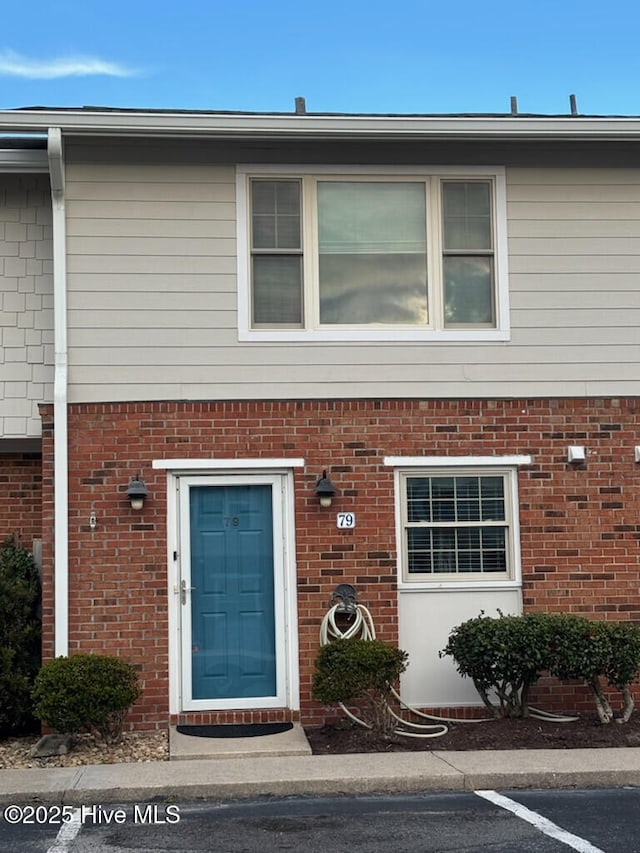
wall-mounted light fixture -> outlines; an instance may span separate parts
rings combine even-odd
[[[635,446],[634,450],[635,462],[640,462],[640,446]]]
[[[317,481],[314,493],[319,499],[320,505],[323,507],[327,507],[331,506],[333,497],[337,494],[337,490],[327,476],[327,471],[323,469],[322,477]]]
[[[127,496],[129,499],[133,510],[138,511],[142,510],[145,500],[148,495],[148,492],[143,481],[141,481],[138,473],[130,482],[127,491]]]
[[[567,461],[570,463],[580,463],[586,461],[586,450],[584,446],[569,446],[567,449]]]

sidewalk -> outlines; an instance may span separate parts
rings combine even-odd
[[[216,799],[253,798],[266,795],[322,795],[491,789],[640,786],[640,748],[616,749],[537,750],[458,752],[444,751],[324,756],[309,755],[198,759],[165,762],[0,771],[0,800],[2,804],[36,802],[74,805],[196,799]]]

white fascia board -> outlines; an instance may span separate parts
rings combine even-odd
[[[142,111],[58,110],[10,111],[0,111],[0,132],[45,132],[50,125],[60,127],[65,135],[92,135],[225,137],[322,138],[464,138],[511,139],[524,138],[609,140],[640,137],[640,117],[572,117],[410,116],[392,115],[388,116],[296,114],[223,114],[192,112],[148,112]]]
[[[466,467],[489,466],[509,466],[528,465],[532,464],[532,457],[528,455],[506,455],[502,456],[438,456],[408,457],[396,456],[384,457],[383,465],[397,468],[404,467]]]
[[[48,158],[46,149],[0,149],[0,173],[10,172],[27,173],[44,173],[48,172]]]

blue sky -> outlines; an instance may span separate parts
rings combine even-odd
[[[520,112],[569,113],[569,94],[575,94],[580,113],[640,115],[640,5],[637,0],[612,0],[608,4],[591,0],[459,0],[455,2],[407,0],[328,0],[315,4],[301,0],[102,0],[33,0],[3,5],[0,33],[0,110],[28,106],[101,106],[146,108],[269,111],[293,111],[295,96],[305,96],[308,111],[386,113],[509,112],[511,95],[517,96]]]

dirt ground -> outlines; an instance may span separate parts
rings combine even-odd
[[[336,754],[366,752],[389,752],[427,750],[550,749],[598,748],[615,747],[640,747],[640,712],[636,712],[627,724],[613,722],[607,725],[600,724],[596,717],[584,716],[577,721],[561,723],[542,721],[534,719],[493,720],[481,722],[449,724],[447,733],[440,737],[420,738],[397,736],[388,739],[377,737],[361,727],[346,722],[333,725],[305,729],[314,754]]]
[[[422,739],[397,736],[388,739],[378,738],[346,721],[338,724],[305,729],[314,754],[338,754],[364,752],[393,752],[415,750],[471,750],[506,749],[640,747],[640,711],[636,711],[628,723],[601,725],[595,716],[585,715],[575,722],[563,723],[544,722],[535,719],[515,720],[492,720],[487,722],[450,724],[446,735]],[[38,759],[31,757],[30,751],[39,737],[35,736],[0,740],[0,769],[44,767],[60,767],[102,763],[165,761],[169,758],[167,732],[125,733],[121,743],[108,747],[98,744],[91,735],[78,735],[73,750],[67,755]]]

